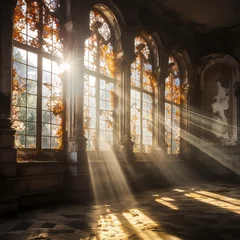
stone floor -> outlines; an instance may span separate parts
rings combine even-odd
[[[201,185],[148,191],[144,193],[136,195],[128,200],[124,200],[116,202],[107,202],[101,205],[90,205],[86,206],[76,205],[62,205],[23,212],[7,218],[0,220],[0,239],[13,239],[20,240],[25,239],[44,240],[62,240],[68,239],[73,240],[90,239],[94,240],[109,239],[114,239],[118,240],[123,239],[151,239],[155,240],[162,239],[170,240],[185,239],[191,239],[195,240],[206,239],[240,239],[240,186],[229,184],[203,184]]]

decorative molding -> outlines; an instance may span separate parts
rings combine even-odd
[[[86,144],[87,138],[83,135],[80,137],[71,137],[69,138],[68,147],[68,152],[75,152],[82,151],[86,151]]]

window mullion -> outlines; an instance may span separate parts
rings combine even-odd
[[[140,106],[140,120],[141,118],[140,125],[140,152],[143,152],[142,145],[143,147],[143,113],[142,115],[143,107],[143,68],[142,70],[143,66],[143,62],[141,57],[140,60],[140,93],[141,97]]]
[[[155,92],[153,88],[153,93],[150,94],[150,95],[152,99],[152,120],[151,118],[152,124],[151,122],[152,130],[152,146],[155,147],[156,143],[155,145],[156,139],[155,141],[156,137],[155,139],[156,132],[155,127],[155,113],[156,109],[155,102]]]
[[[96,151],[100,151],[99,146],[100,127],[100,40],[98,34],[97,37],[97,49],[96,66],[97,66],[96,73],[97,73],[96,76],[96,141],[95,143]]]
[[[39,28],[38,35],[39,39],[38,64],[38,72],[37,91],[37,145],[36,143],[37,151],[39,151],[40,153],[42,146],[41,147],[42,132],[42,53],[41,55],[43,42],[42,40],[43,26],[43,7],[41,2],[39,2],[39,10],[40,8],[39,15]]]

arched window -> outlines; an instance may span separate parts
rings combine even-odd
[[[165,142],[167,145],[167,150],[169,154],[179,154],[180,152],[180,110],[181,94],[180,87],[181,83],[180,76],[179,66],[176,60],[173,56],[169,56],[169,76],[166,78],[165,83]]]
[[[38,0],[32,1],[18,0],[14,13],[13,40],[14,40],[13,53],[13,87],[12,110],[13,127],[16,129],[15,144],[18,149],[35,149],[38,151],[42,149],[61,149],[63,146],[62,134],[63,124],[62,73],[59,66],[62,56],[62,46],[59,36],[59,23],[56,16],[59,5],[57,0]]]
[[[105,16],[96,10],[90,11],[90,24],[91,36],[86,40],[85,45],[84,63],[85,67],[84,78],[84,123],[85,135],[87,139],[87,151],[109,151],[113,145],[114,123],[113,114],[115,94],[115,60],[113,46],[114,38],[109,24]]]
[[[135,38],[135,46],[136,58],[135,62],[131,66],[131,136],[134,143],[134,152],[140,152],[147,153],[151,151],[153,143],[153,116],[154,94],[154,80],[152,68],[153,68],[152,64],[151,53],[148,45],[146,41],[143,37],[139,36]]]

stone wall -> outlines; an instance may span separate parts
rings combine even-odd
[[[63,200],[63,195],[64,173],[64,163],[58,162],[30,162],[26,163],[17,163],[17,174],[18,172],[17,181],[18,195],[19,203],[19,207],[25,207],[30,205],[34,205],[47,203],[52,202],[58,202]]]

